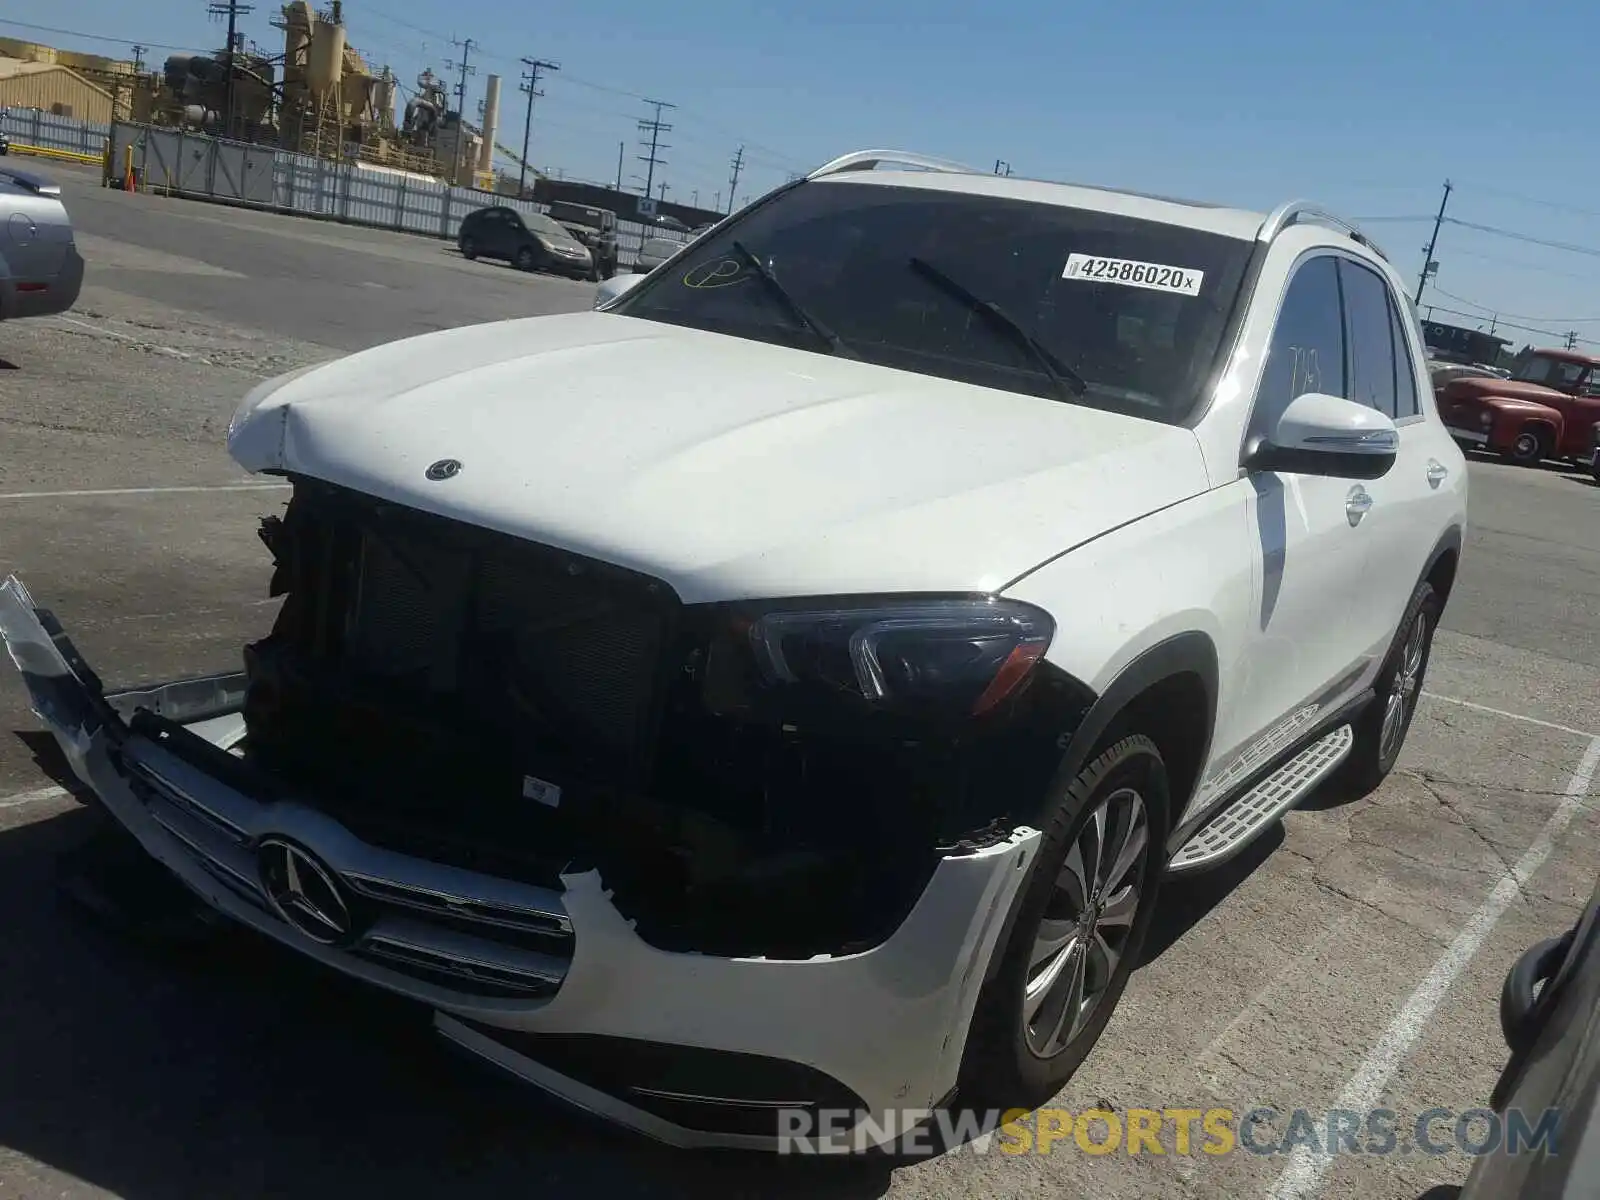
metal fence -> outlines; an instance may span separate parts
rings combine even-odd
[[[21,145],[73,154],[98,155],[103,152],[111,129],[107,125],[81,121],[36,110],[0,109],[0,128],[12,141]]]
[[[474,210],[496,204],[528,215],[547,211],[545,205],[376,168],[180,130],[116,122],[111,126],[111,172],[121,173],[129,146],[141,189],[454,240],[463,219]],[[632,266],[645,238],[662,237],[679,243],[689,240],[687,234],[618,221],[619,263]]]

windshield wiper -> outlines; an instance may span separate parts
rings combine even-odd
[[[993,302],[980,298],[939,268],[918,257],[912,257],[909,261],[911,267],[967,306],[971,310],[985,317],[1030,353],[1057,391],[1064,396],[1083,396],[1089,387],[1082,377]]]
[[[783,285],[760,258],[737,240],[733,240],[730,245],[752,268],[763,281],[775,297],[779,299],[795,318],[827,345],[832,353],[853,358],[858,357],[831,328],[823,324],[803,307]]]

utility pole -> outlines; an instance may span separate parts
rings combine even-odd
[[[720,190],[715,193],[713,203],[713,211],[721,213],[720,196]]]
[[[1453,185],[1446,179],[1443,189],[1443,194],[1429,243],[1425,250],[1424,262],[1414,302],[1420,306],[1422,293],[1428,278],[1437,269],[1434,254],[1448,199]]]
[[[447,61],[446,69],[459,71],[459,82],[456,91],[458,103],[458,114],[464,119],[467,110],[465,97],[468,76],[476,74],[476,68],[469,65],[470,53],[479,46],[471,37],[460,41],[452,40],[451,44],[460,48],[461,57],[459,62]]]
[[[668,189],[668,184],[664,181],[660,184],[659,197],[658,197],[660,201],[664,202],[666,193]]]
[[[1566,349],[1571,350],[1575,350],[1578,336],[1576,331],[1569,331],[1566,335]]]
[[[659,157],[659,151],[671,147],[659,142],[660,135],[671,131],[672,125],[661,122],[661,113],[663,109],[677,107],[670,103],[646,99],[645,103],[654,107],[656,113],[652,119],[639,121],[640,133],[649,135],[649,154],[638,156],[639,160],[648,164],[644,190],[644,195],[649,198],[653,189],[655,168],[659,165],[665,165],[665,161]]]
[[[143,74],[144,70],[144,65],[142,55],[147,48],[141,44],[135,44],[131,47],[133,54],[134,73],[137,75]]]
[[[737,187],[738,179],[742,166],[744,148],[741,144],[731,162],[730,195],[729,210],[731,214]]]
[[[619,141],[619,149],[615,191],[620,194],[622,191],[622,177],[625,142]]]
[[[527,163],[529,152],[534,102],[535,98],[544,94],[536,89],[540,71],[560,71],[559,64],[542,60],[523,57],[520,62],[530,68],[523,76],[524,83],[520,89],[527,94],[527,102],[518,195],[520,199],[526,184]]]
[[[235,88],[235,56],[240,38],[237,28],[238,18],[253,11],[254,5],[234,0],[213,0],[208,6],[209,16],[227,19],[226,70],[223,131],[226,138],[232,136]],[[143,46],[136,47],[136,52],[142,52]]]

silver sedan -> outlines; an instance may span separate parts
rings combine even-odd
[[[50,315],[69,310],[77,300],[83,280],[84,263],[74,243],[72,221],[61,198],[60,187],[44,177],[20,168],[0,165],[0,320]]]

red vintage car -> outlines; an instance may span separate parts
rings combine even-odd
[[[1466,376],[1448,379],[1435,392],[1440,415],[1457,441],[1466,447],[1495,452],[1512,461],[1532,466],[1550,458],[1580,463],[1600,475],[1600,358],[1568,350],[1542,349],[1531,351],[1510,379]]]

